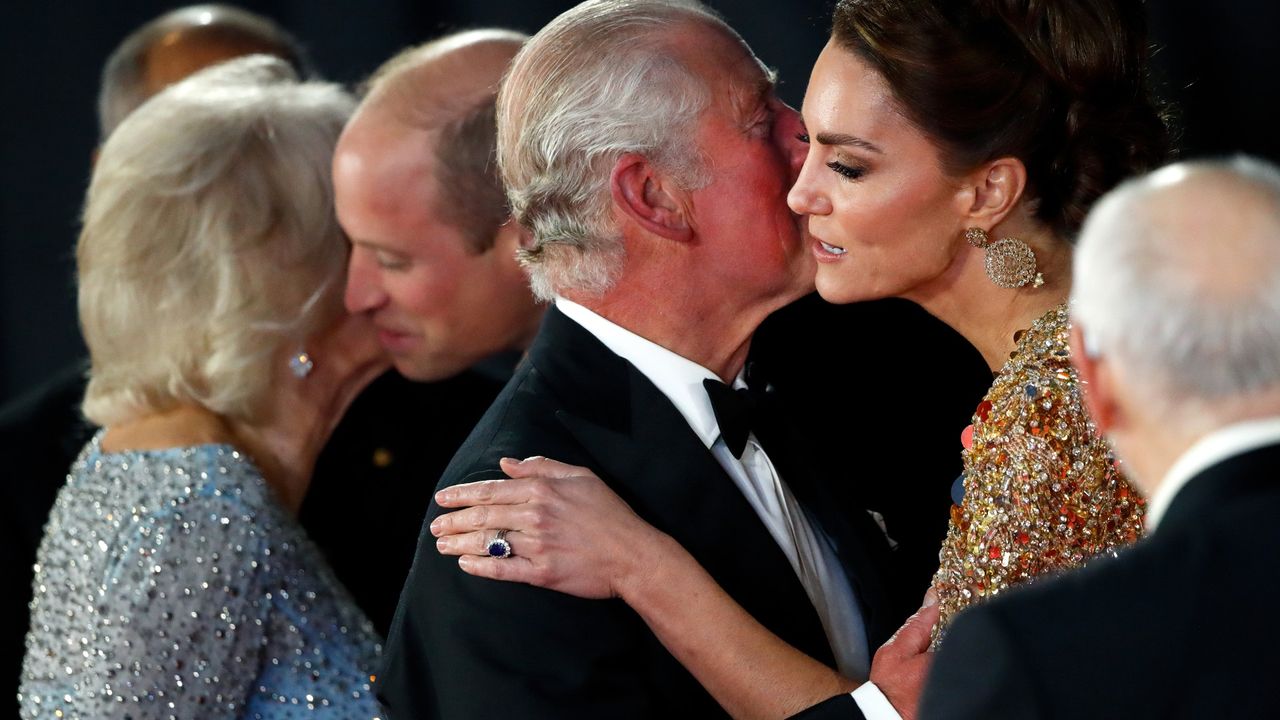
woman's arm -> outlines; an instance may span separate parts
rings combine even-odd
[[[502,467],[513,479],[454,486],[436,494],[441,507],[466,509],[440,516],[431,524],[441,553],[460,556],[459,565],[468,573],[494,579],[523,582],[588,598],[620,597],[639,614],[663,644],[734,718],[783,718],[826,699],[853,690],[859,684],[790,646],[755,620],[732,599],[682,546],[641,519],[591,471],[540,458],[525,461],[503,460]],[[505,528],[513,556],[503,559],[486,557],[485,549],[496,528]],[[920,658],[918,671],[904,674],[918,683],[928,658]],[[933,618],[924,621],[924,643]],[[898,686],[896,670],[886,681]]]

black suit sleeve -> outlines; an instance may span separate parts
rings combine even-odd
[[[865,720],[865,717],[857,703],[850,694],[841,694],[811,707],[795,715],[791,716],[790,720]]]
[[[657,646],[637,615],[619,600],[587,600],[522,584],[493,581],[468,575],[457,567],[456,558],[438,555],[432,536],[424,535],[390,640],[377,691],[395,720],[438,718],[510,718],[514,710],[520,718],[556,720],[598,718],[639,719],[659,716],[663,688],[644,672]]]
[[[1014,634],[993,608],[978,606],[960,615],[949,631],[931,671],[921,702],[919,716],[923,720],[992,720],[1002,718],[1040,717],[1030,659],[1021,649]]]

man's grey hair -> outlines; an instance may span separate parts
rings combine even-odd
[[[286,60],[301,78],[311,75],[310,65],[303,47],[294,37],[270,19],[236,7],[222,4],[203,4],[184,7],[166,13],[146,23],[127,36],[108,57],[102,72],[98,101],[100,143],[104,141],[122,121],[148,98],[145,82],[146,56],[157,43],[174,33],[185,32],[192,33],[194,39],[252,46]]]
[[[354,99],[336,84],[298,81],[289,65],[277,58],[255,54],[208,68],[164,90],[126,119],[103,146],[90,184],[77,251],[80,321],[92,362],[83,410],[88,418],[105,426],[184,404],[196,404],[227,417],[254,419],[284,353],[302,348],[309,337],[339,317],[348,243],[335,218],[330,170],[334,145],[354,106]]]
[[[1072,312],[1086,334],[1085,352],[1115,358],[1134,382],[1142,382],[1154,402],[1164,402],[1173,423],[1182,414],[1230,406],[1258,392],[1280,389],[1280,169],[1260,160],[1239,156],[1233,160],[1184,162],[1127,182],[1103,198],[1085,222],[1076,252]]]
[[[673,31],[701,24],[735,38],[739,37],[719,18],[699,3],[676,0],[589,0],[564,13],[535,35],[515,58],[498,97],[498,159],[513,218],[532,233],[532,240],[519,252],[536,296],[544,300],[569,290],[591,294],[604,293],[616,279],[625,255],[611,203],[610,177],[615,161],[625,153],[641,153],[690,190],[706,185],[705,164],[693,139],[696,121],[711,99],[704,81],[682,65],[674,48]]]

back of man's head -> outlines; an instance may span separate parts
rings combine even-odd
[[[1076,256],[1073,315],[1085,331],[1085,353],[1111,358],[1169,424],[1198,425],[1204,430],[1262,414],[1280,414],[1280,316],[1280,169],[1259,160],[1242,157],[1231,160],[1179,163],[1122,185],[1103,199],[1092,212],[1082,232]]]
[[[242,9],[222,4],[201,4],[176,9],[149,21],[126,37],[110,55],[103,69],[98,102],[100,141],[104,141],[125,117],[154,94],[200,69],[234,57],[257,53],[274,55],[287,61],[302,78],[309,75],[309,66],[304,49],[291,35],[269,19]]]

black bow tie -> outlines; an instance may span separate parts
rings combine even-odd
[[[769,395],[762,387],[763,383],[749,382],[748,387],[735,389],[717,380],[705,379],[703,384],[711,403],[714,414],[718,423],[721,435],[732,454],[741,459],[750,432],[765,416]]]

